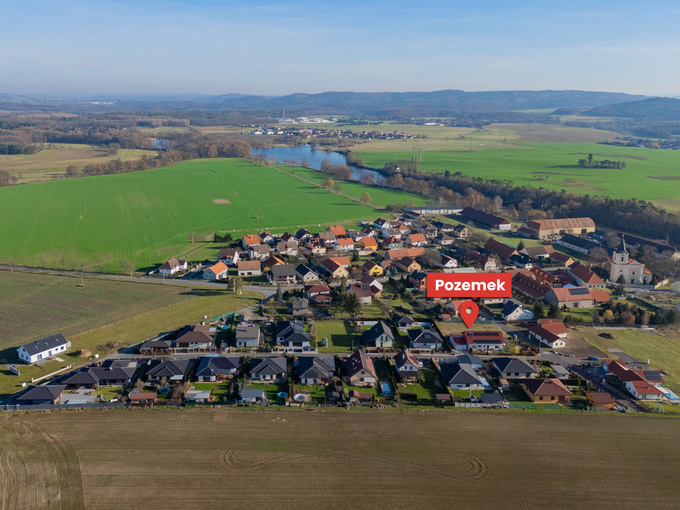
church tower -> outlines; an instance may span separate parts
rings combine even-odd
[[[629,264],[629,253],[626,248],[625,238],[622,234],[622,239],[621,246],[620,250],[614,250],[612,258],[615,264]]]

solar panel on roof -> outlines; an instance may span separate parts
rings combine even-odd
[[[571,295],[586,295],[590,293],[589,289],[585,288],[572,288],[570,289],[569,290]]]

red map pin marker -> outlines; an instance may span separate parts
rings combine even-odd
[[[473,300],[467,300],[460,304],[459,310],[459,314],[466,326],[470,328],[475,321],[478,316],[479,312],[479,307]]]

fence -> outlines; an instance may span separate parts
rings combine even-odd
[[[126,403],[120,402],[115,402],[111,403],[93,403],[71,404],[44,404],[32,405],[10,404],[0,405],[0,411],[15,411],[38,410],[70,409],[81,408],[115,408],[124,407]]]

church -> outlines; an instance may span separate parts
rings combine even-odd
[[[638,262],[630,257],[626,247],[625,239],[622,235],[622,241],[620,250],[615,250],[613,253],[610,268],[610,281],[617,282],[622,275],[626,283],[635,284],[651,284],[652,275],[650,271],[646,269],[644,264]]]

